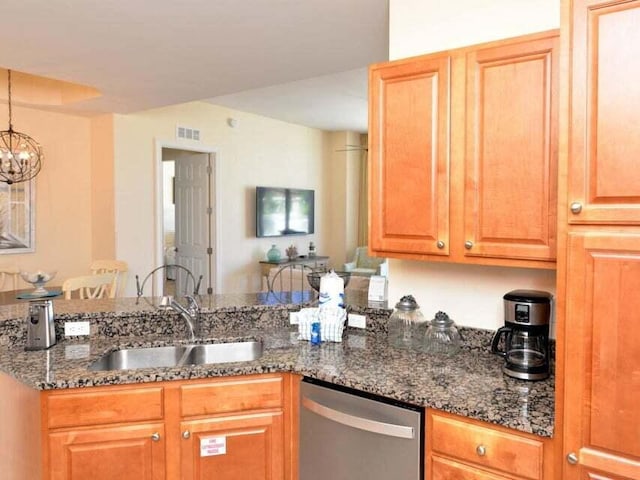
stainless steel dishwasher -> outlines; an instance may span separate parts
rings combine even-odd
[[[351,389],[304,377],[300,386],[300,480],[424,480],[424,408],[368,394]]]

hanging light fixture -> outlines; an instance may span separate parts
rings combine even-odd
[[[41,163],[44,156],[40,144],[28,135],[13,130],[12,123],[11,84],[11,70],[7,70],[8,74],[8,106],[9,126],[8,130],[0,131],[0,182],[4,182],[10,184],[22,182],[30,180],[38,174],[41,168]]]

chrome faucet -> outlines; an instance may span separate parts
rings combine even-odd
[[[187,300],[187,306],[185,307],[171,296],[167,295],[161,297],[161,302],[155,308],[166,309],[171,309],[177,312],[183,319],[186,323],[189,335],[189,342],[195,341],[196,336],[200,336],[200,307],[196,299],[203,276],[200,275],[197,282],[191,271],[182,265],[176,264],[174,265],[163,265],[152,270],[144,279],[141,284],[138,275],[135,276],[137,289],[137,302],[143,295],[144,287],[149,279],[157,272],[171,267],[182,270],[187,274],[186,280],[191,279],[194,288],[193,295],[185,294],[184,296]],[[185,288],[187,283],[185,282]]]
[[[177,312],[183,319],[186,323],[189,335],[188,341],[195,342],[196,336],[200,336],[200,307],[195,297],[188,295],[184,295],[188,303],[186,307],[181,304],[171,296],[162,296],[160,307],[167,309],[171,309]]]

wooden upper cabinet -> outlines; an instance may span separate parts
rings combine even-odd
[[[555,269],[557,208],[558,102],[558,31],[550,31],[446,52],[375,65],[370,68],[369,154],[370,250],[382,256],[425,260]]]
[[[449,55],[373,66],[369,71],[370,99],[369,149],[370,217],[370,247],[373,251],[444,255],[448,255],[449,235],[449,134],[450,60]]]
[[[465,255],[538,260],[554,260],[556,253],[556,226],[558,131],[558,61],[559,37],[555,35],[550,37],[472,51],[466,55],[466,137],[464,211],[464,239]]]
[[[565,455],[571,452],[577,455],[580,465],[565,464],[563,479],[570,480],[586,478],[640,478],[640,341],[640,323],[637,316],[640,308],[640,232],[608,232],[601,231],[569,233],[567,248],[567,273],[571,280],[567,286],[566,296],[564,392],[565,424]],[[617,477],[588,475],[591,471],[609,472]]]
[[[570,93],[571,109],[569,125],[569,180],[567,201],[569,223],[623,224],[640,225],[640,61],[640,1],[604,1],[574,0],[571,21],[571,68]]]

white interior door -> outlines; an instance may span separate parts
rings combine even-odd
[[[206,153],[185,152],[175,159],[175,231],[176,263],[188,269],[193,273],[196,283],[202,275],[202,282],[198,293],[206,293],[210,286],[211,258],[212,250],[210,246],[211,206],[211,174],[210,155]],[[194,288],[183,269],[176,269],[176,294],[192,293]]]

